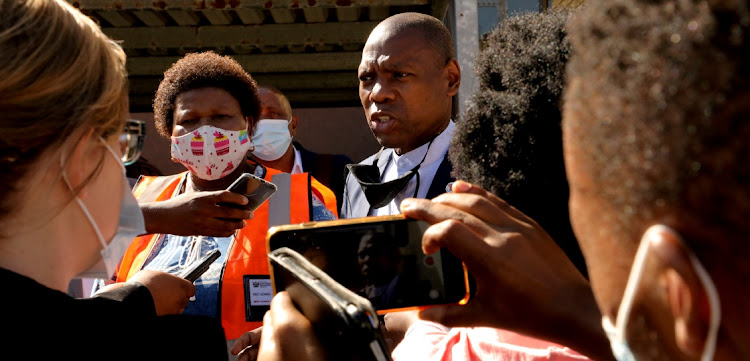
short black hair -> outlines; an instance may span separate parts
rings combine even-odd
[[[565,70],[570,51],[570,47],[564,26],[573,11],[564,9],[535,13],[522,13],[509,17],[490,33],[484,48],[477,56],[476,69],[481,84],[463,118],[457,122],[457,128],[451,142],[449,153],[455,177],[479,185],[500,197],[535,220],[549,233],[582,273],[586,275],[585,263],[570,224],[568,213],[568,188],[563,157],[561,122],[561,107]]]
[[[156,126],[159,133],[169,139],[172,133],[173,121],[174,103],[178,95],[188,91],[200,88],[212,87],[226,90],[239,102],[243,116],[250,116],[253,120],[249,126],[248,133],[252,135],[260,113],[260,104],[257,92],[257,85],[255,81],[242,67],[236,60],[228,56],[222,56],[210,51],[205,52],[188,54],[172,65],[164,74],[164,78],[160,83],[153,104]]]
[[[391,33],[397,33],[417,31],[422,33],[426,42],[438,56],[436,59],[441,66],[446,65],[450,60],[455,58],[453,40],[449,30],[442,21],[432,16],[415,12],[404,12],[392,16],[382,21],[378,26],[387,27]]]
[[[591,178],[598,198],[608,207],[615,210],[617,232],[624,233],[632,240],[638,240],[647,227],[665,213],[679,216],[705,228],[719,229],[745,242],[750,229],[750,120],[750,12],[747,0],[697,1],[613,0],[592,3],[569,25],[573,54],[569,67],[565,104],[566,109],[565,130],[585,156],[586,172]]]

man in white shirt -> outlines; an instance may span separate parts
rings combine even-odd
[[[460,83],[460,68],[454,57],[453,42],[449,31],[441,21],[428,15],[417,13],[401,13],[385,19],[371,33],[364,48],[358,72],[360,97],[370,129],[377,140],[383,147],[381,151],[358,164],[349,166],[341,213],[342,218],[364,217],[370,215],[398,214],[400,201],[409,197],[432,198],[445,192],[446,186],[453,180],[450,175],[451,167],[446,155],[455,126],[451,118],[452,98],[458,91]]]

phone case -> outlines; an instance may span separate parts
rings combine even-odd
[[[282,238],[287,234],[293,233],[299,231],[303,231],[307,232],[318,229],[352,225],[358,226],[378,223],[393,222],[408,220],[404,215],[389,215],[385,216],[375,216],[356,218],[314,222],[309,222],[277,226],[271,227],[267,233],[266,242],[266,248],[269,253],[275,248],[284,247],[283,245],[275,244],[271,245],[276,235]],[[476,291],[474,285],[472,278],[464,264],[461,264],[462,272],[461,281],[466,291],[460,295],[463,297],[444,304],[466,304]],[[392,312],[423,309],[430,307],[432,305],[420,305],[404,307],[396,307],[384,309],[376,309],[376,312],[380,315]],[[342,288],[341,284],[337,283]]]
[[[345,288],[294,250],[284,247],[269,253],[270,270],[274,294],[282,290],[286,290],[299,309],[313,324],[319,337],[331,354],[331,359],[341,358],[346,359],[350,356],[363,361],[391,361],[390,352],[385,341],[377,314],[369,301]]]

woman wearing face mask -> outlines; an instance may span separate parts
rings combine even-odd
[[[209,52],[187,55],[167,70],[157,91],[154,103],[156,126],[161,135],[170,139],[172,160],[184,165],[189,171],[166,177],[142,177],[133,192],[144,211],[148,234],[134,240],[122,261],[116,275],[117,282],[127,280],[140,270],[159,270],[176,273],[216,248],[222,254],[196,282],[196,295],[184,311],[188,314],[207,315],[221,320],[228,341],[260,325],[272,295],[266,255],[265,237],[269,227],[275,225],[334,219],[335,203],[329,211],[322,202],[317,183],[306,173],[291,175],[250,162],[245,158],[252,147],[252,137],[260,111],[256,82],[234,59]],[[278,189],[272,198],[261,205],[254,213],[236,208],[249,202],[244,196],[226,190],[242,173],[250,173],[275,183]],[[202,225],[200,229],[195,229],[196,222]]]
[[[88,359],[101,358],[104,351],[111,360],[137,358],[157,334],[173,346],[156,349],[153,355],[183,357],[190,355],[218,359],[224,358],[222,329],[215,321],[204,317],[156,316],[181,312],[195,289],[189,282],[167,273],[148,271],[136,273],[133,281],[89,299],[73,299],[65,293],[71,279],[100,263],[109,271],[113,270],[133,236],[143,232],[143,216],[129,189],[122,160],[130,145],[118,142],[128,114],[125,56],[121,48],[104,35],[93,21],[63,1],[53,0],[2,0],[0,6],[0,121],[0,274],[6,293],[0,302],[5,333],[3,339],[4,351],[10,354],[60,355]],[[148,336],[144,343],[116,350],[106,346],[137,333]],[[35,339],[40,333],[51,337]]]

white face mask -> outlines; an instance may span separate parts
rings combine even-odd
[[[292,119],[291,117],[288,121],[283,119],[263,119],[259,120],[255,133],[252,139],[254,149],[251,154],[260,159],[267,161],[273,161],[282,157],[289,148],[292,140],[288,127]]]
[[[217,180],[230,174],[244,161],[251,144],[248,138],[246,129],[232,131],[219,128],[209,125],[205,125],[187,134],[177,137],[171,137],[172,141],[171,153],[172,158],[183,164],[192,173],[203,180]]]
[[[145,224],[142,213],[138,204],[131,192],[126,176],[126,170],[121,160],[112,149],[104,140],[100,138],[117,163],[122,169],[122,190],[123,194],[117,231],[111,241],[107,244],[96,222],[87,208],[80,198],[76,196],[75,200],[89,221],[102,246],[101,254],[102,258],[101,262],[106,273],[106,277],[113,275],[117,266],[133,239],[137,236],[145,233]],[[64,171],[62,177],[71,191],[74,191]],[[91,269],[102,269],[99,263]],[[61,157],[61,165],[64,165],[63,160]]]
[[[652,237],[651,232],[668,232],[674,234],[674,231],[663,225],[656,225],[649,228],[642,238],[634,260],[625,290],[617,315],[616,324],[612,324],[611,320],[606,315],[602,320],[602,325],[610,342],[614,357],[619,361],[637,361],[626,339],[627,324],[635,294],[636,289],[642,277],[645,263]],[[716,344],[721,316],[719,296],[714,284],[706,270],[692,252],[686,248],[692,264],[706,291],[709,302],[710,314],[709,329],[700,361],[708,361],[712,360],[715,352]]]

